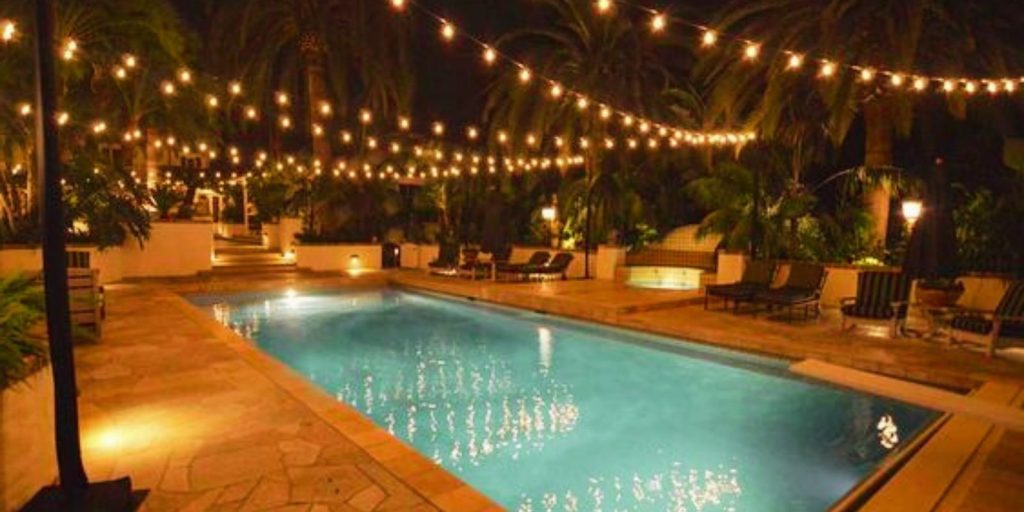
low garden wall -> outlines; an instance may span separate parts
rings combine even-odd
[[[48,368],[36,373],[23,382],[3,391],[0,395],[0,501],[0,511],[17,510],[23,505],[42,487],[53,483],[57,476],[54,434],[53,386],[50,372]]]
[[[134,239],[126,241],[124,245],[101,250],[92,246],[69,245],[68,252],[88,253],[90,268],[98,269],[101,283],[111,283],[127,278],[188,276],[211,270],[212,266],[214,225],[210,223],[192,222],[156,222],[151,225],[150,237],[141,248]],[[16,272],[39,272],[42,268],[42,251],[40,247],[6,247],[0,250],[0,276]]]
[[[303,269],[321,272],[355,272],[381,270],[382,266],[382,250],[381,245],[341,244],[298,244],[294,246],[296,266]]]

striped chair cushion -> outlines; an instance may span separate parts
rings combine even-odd
[[[965,331],[987,336],[991,331],[993,327],[993,322],[986,318],[980,316],[965,315],[955,317],[951,322],[951,327],[956,330]],[[1009,322],[1002,325],[1000,331],[1000,337],[1013,338],[1024,338],[1024,323],[1016,322]]]
[[[892,307],[892,302],[907,302],[910,289],[910,281],[902,272],[866,271],[858,274],[857,294],[856,303],[842,307],[843,314],[856,317],[881,319],[894,317],[905,318],[907,314],[907,308],[904,304],[895,312]]]
[[[995,311],[997,315],[1003,316],[1016,317],[1024,316],[1024,281],[1014,281],[1005,293]]]

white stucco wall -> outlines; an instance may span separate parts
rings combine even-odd
[[[298,233],[302,232],[302,220],[298,218],[288,217],[284,217],[279,220],[278,227],[279,248],[284,255],[294,250],[296,244],[295,237]]]
[[[382,266],[380,245],[339,244],[335,245],[300,245],[295,245],[296,264],[299,268],[322,272],[365,271],[380,270]]]

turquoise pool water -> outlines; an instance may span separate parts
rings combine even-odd
[[[349,292],[251,294],[191,297],[193,301],[334,396],[353,407],[510,510],[676,510],[699,511],[762,510],[825,510],[934,417],[931,411],[790,377],[785,364],[777,361],[524,312],[478,306],[392,290]]]

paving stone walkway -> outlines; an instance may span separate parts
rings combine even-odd
[[[351,411],[343,410],[335,414],[344,425],[359,426],[362,436],[343,433],[293,393],[209,330],[209,326],[182,311],[177,296],[147,287],[130,287],[108,293],[108,317],[102,342],[76,348],[83,424],[83,449],[89,476],[95,480],[131,475],[135,489],[148,489],[142,511],[280,511],[481,510],[492,504],[460,488],[460,482],[421,464],[416,471],[400,477],[378,460],[383,449],[404,454],[401,446],[368,442],[376,432]],[[429,485],[409,486],[421,472],[432,482],[452,483],[428,498]],[[324,395],[327,407],[345,408]]]

